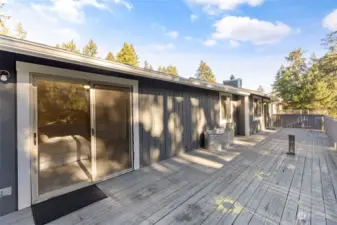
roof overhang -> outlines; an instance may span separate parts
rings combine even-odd
[[[70,52],[65,50],[50,46],[6,36],[0,34],[0,50],[10,52],[41,58],[89,67],[126,74],[126,75],[142,77],[174,83],[204,89],[230,93],[240,95],[249,96],[250,92],[234,87],[206,82],[201,82],[197,80],[191,80],[180,77],[172,76],[158,72],[144,69],[123,64],[108,61],[103,59],[92,57]]]

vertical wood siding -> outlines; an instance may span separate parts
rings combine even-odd
[[[16,61],[20,61],[37,64],[105,75],[133,79],[139,81],[140,127],[140,145],[141,165],[146,166],[158,161],[166,159],[182,151],[189,151],[200,147],[203,131],[216,128],[219,124],[219,96],[218,92],[205,90],[181,85],[134,76],[130,76],[123,74],[66,63],[17,54],[0,51],[0,69],[5,69],[11,72],[12,77],[6,84],[0,83],[0,159],[0,188],[11,186],[13,189],[13,194],[9,197],[0,198],[0,216],[13,211],[17,208],[17,188],[16,133],[16,95],[15,91],[16,69],[15,65]]]
[[[142,80],[139,87],[140,97],[140,138],[142,157],[142,166],[150,165],[150,164],[176,155],[180,152],[193,150],[199,147],[203,144],[203,132],[207,129],[213,129],[219,126],[219,98],[218,92],[207,91],[174,84],[150,80]]]

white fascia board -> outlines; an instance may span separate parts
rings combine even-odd
[[[159,80],[174,83],[205,89],[241,95],[250,95],[250,93],[237,88],[228,88],[227,86],[221,87],[220,85],[189,80],[184,78],[173,76],[165,75],[161,73],[134,67],[101,59],[74,53],[61,49],[45,45],[1,35],[0,36],[0,50],[31,56],[73,64],[116,72],[125,74]]]

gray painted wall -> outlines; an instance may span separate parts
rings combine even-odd
[[[130,79],[135,79],[139,81],[140,125],[140,143],[141,165],[146,166],[150,164],[173,156],[182,151],[189,151],[200,147],[203,143],[203,131],[219,127],[219,93],[215,91],[209,91],[171,83],[132,76],[60,62],[5,52],[0,51],[0,69],[4,69],[9,70],[12,75],[10,79],[6,84],[0,83],[0,158],[0,188],[11,186],[13,190],[12,196],[6,197],[0,199],[0,216],[16,210],[17,206],[17,189],[16,185],[17,175],[17,169],[16,154],[17,150],[16,141],[16,123],[15,62],[20,61],[87,72],[102,74],[109,76],[123,77]]]
[[[334,144],[337,144],[337,120],[333,118],[326,116],[324,116],[324,126],[327,134],[330,138]]]
[[[16,184],[16,127],[15,112],[16,108],[15,89],[15,72],[13,58],[14,57],[0,54],[0,70],[7,70],[12,75],[6,83],[0,82],[0,179],[0,189],[8,187],[12,187],[12,195],[0,198],[0,216],[9,213],[16,209],[16,199],[17,197]]]

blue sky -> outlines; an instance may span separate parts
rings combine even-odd
[[[260,84],[269,92],[276,73],[288,52],[295,48],[302,47],[310,55],[313,51],[319,56],[325,53],[320,44],[320,40],[329,32],[337,29],[337,5],[336,0],[324,0],[318,1],[296,0],[53,0],[23,1],[5,0],[6,6],[1,10],[11,16],[10,26],[14,26],[16,22],[21,22],[28,33],[28,39],[46,44],[53,45],[74,39],[81,49],[91,37],[95,40],[99,48],[99,56],[104,58],[108,50],[117,53],[124,41],[134,44],[142,65],[145,59],[156,68],[160,65],[176,65],[181,76],[190,77],[194,75],[200,60],[206,61],[211,67],[216,76],[217,82],[228,79],[231,73],[243,79],[243,86],[255,90]]]

